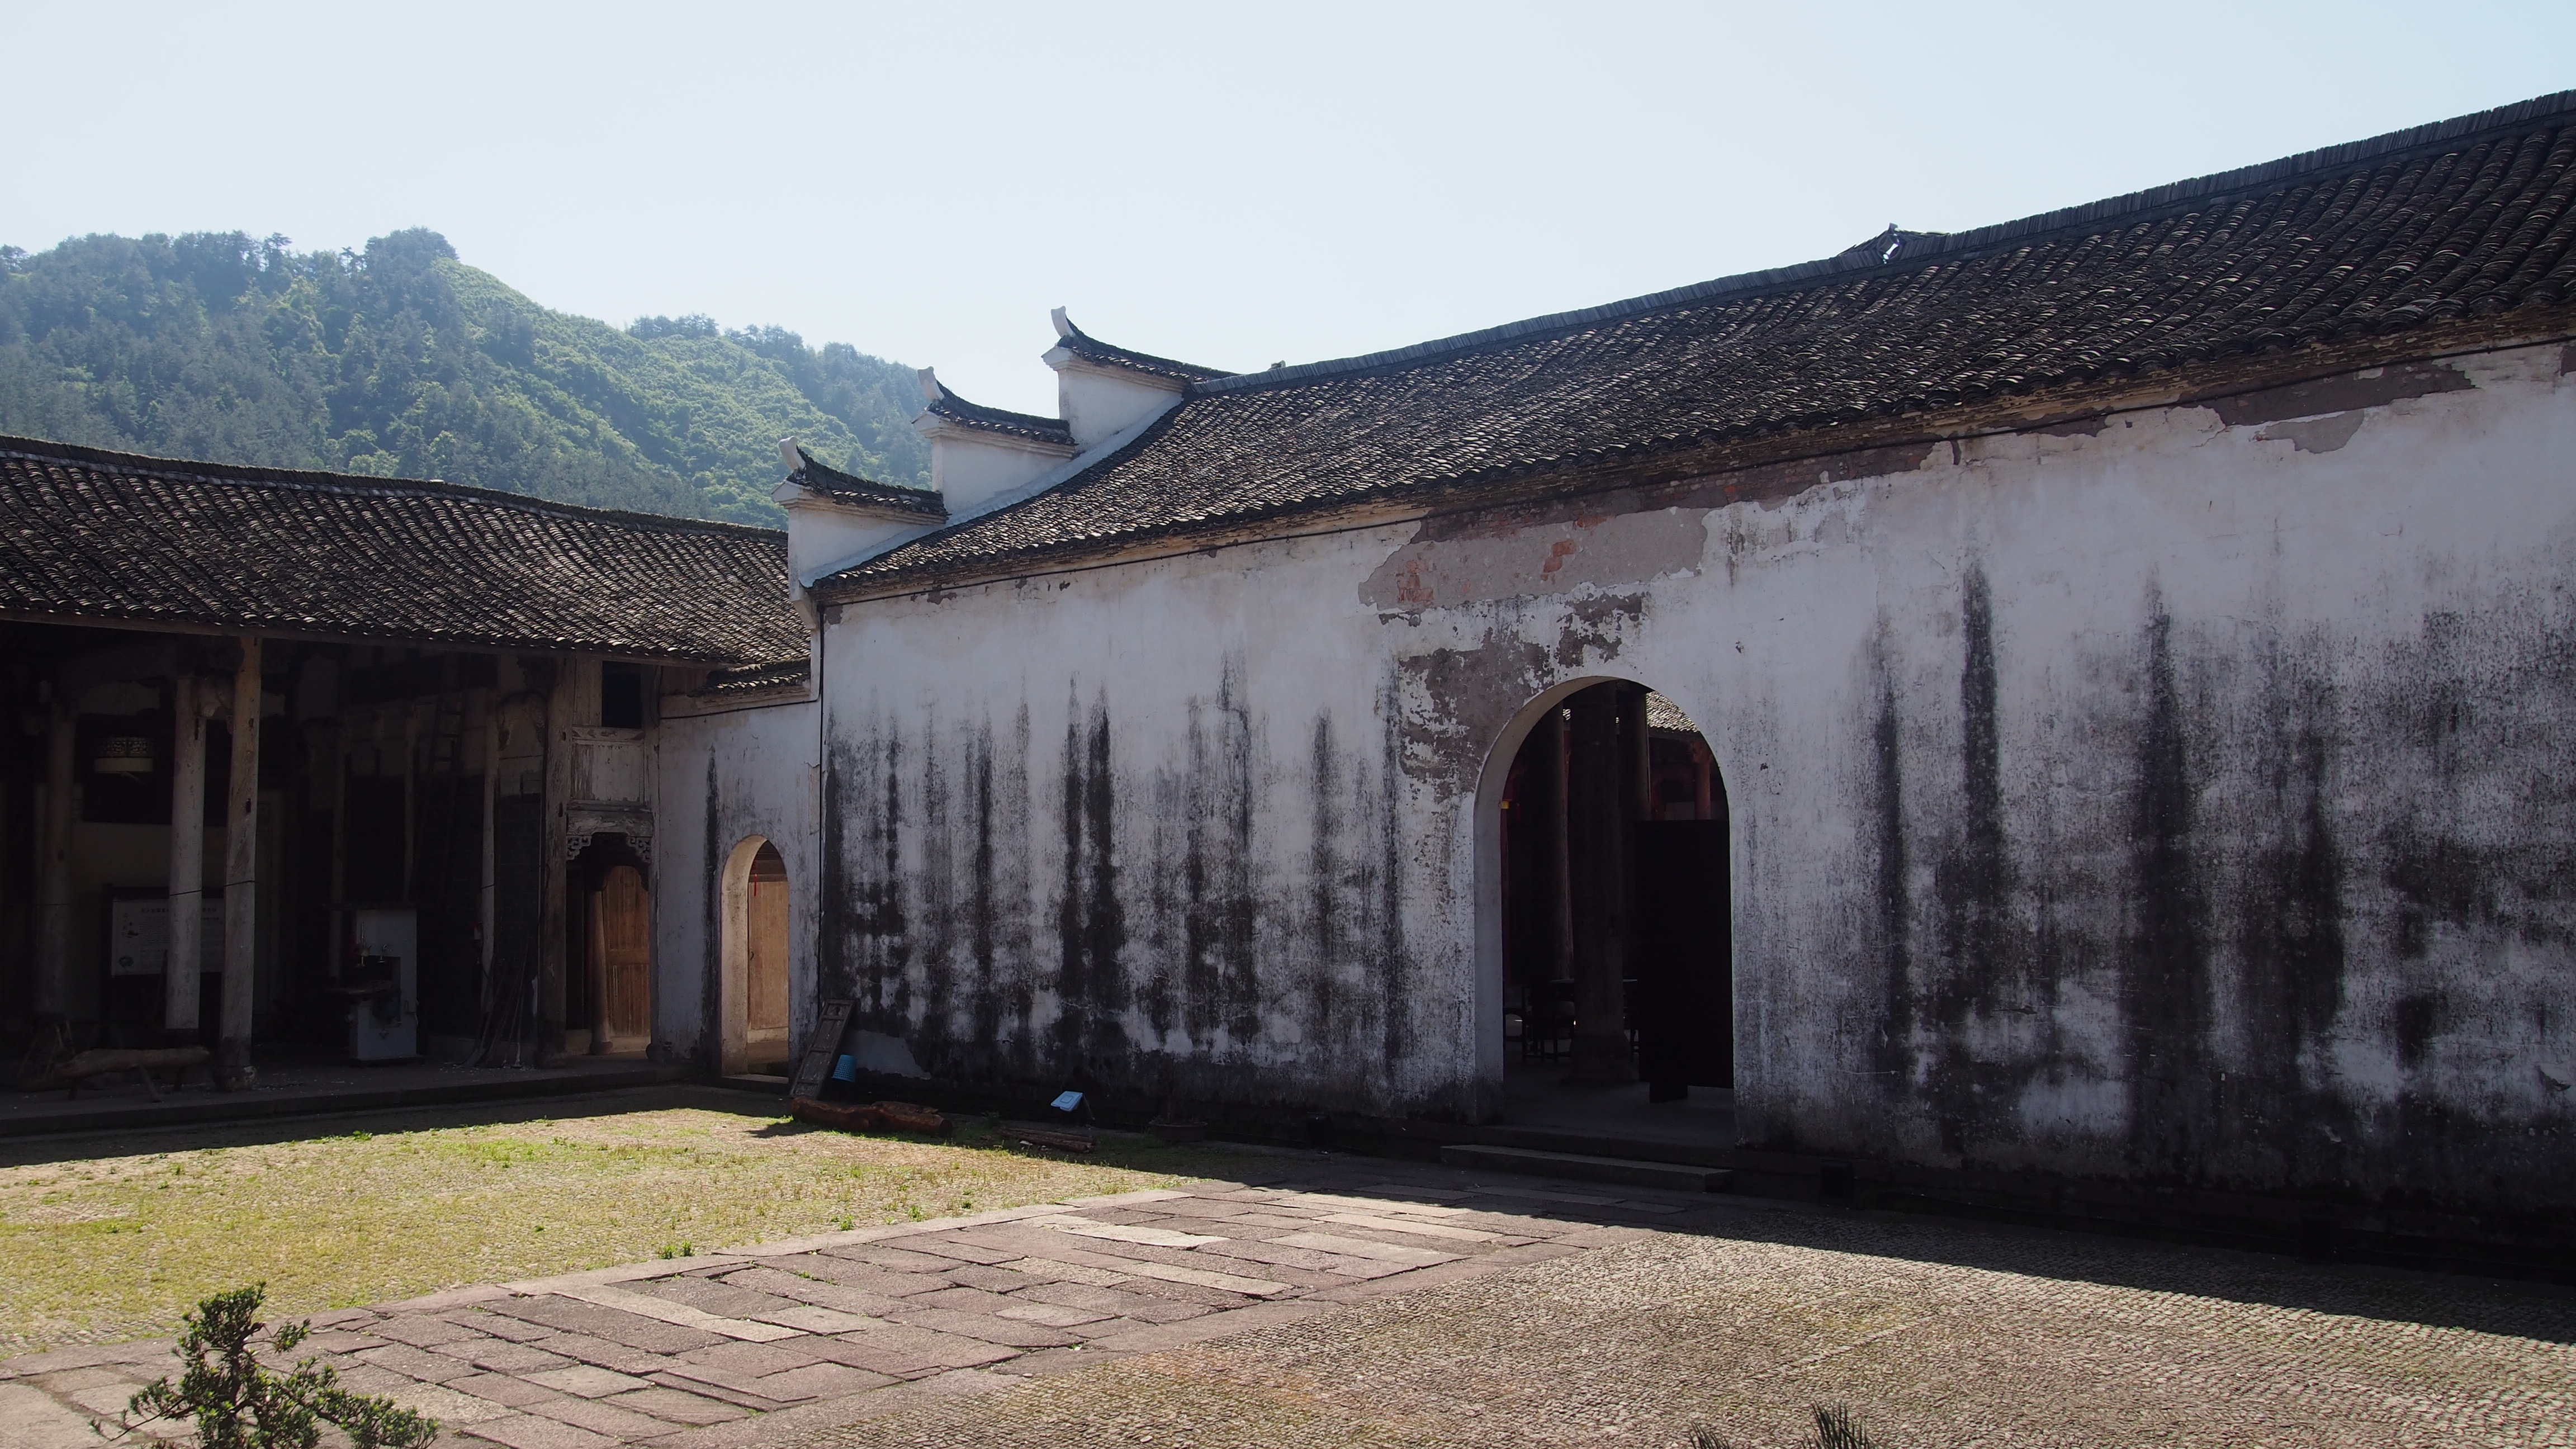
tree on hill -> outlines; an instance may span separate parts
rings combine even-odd
[[[642,319],[627,330],[546,309],[461,260],[438,233],[416,228],[372,239],[362,252],[293,251],[286,238],[230,233],[76,237],[40,254],[0,247],[0,432],[213,461],[445,479],[581,503],[776,525],[777,437],[791,435],[835,467],[888,482],[927,486],[927,448],[907,423],[918,407],[911,370],[834,343],[818,350],[779,327],[724,331],[704,317]]]

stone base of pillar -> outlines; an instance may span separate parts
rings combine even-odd
[[[569,1065],[565,1030],[562,1026],[549,1024],[541,1028],[533,1065],[540,1069],[558,1069]]]
[[[1577,1085],[1613,1085],[1630,1083],[1637,1079],[1631,1048],[1623,1030],[1615,1034],[1597,1035],[1577,1034],[1571,1044],[1566,1082]]]
[[[218,1044],[212,1075],[218,1090],[230,1092],[247,1091],[256,1083],[257,1073],[251,1060],[250,1043],[242,1038],[225,1038]]]

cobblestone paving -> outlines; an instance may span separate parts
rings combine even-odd
[[[828,1235],[318,1315],[314,1341],[353,1385],[437,1414],[460,1449],[605,1449],[609,1446],[1334,1445],[1677,1443],[1703,1425],[1745,1445],[1797,1443],[1807,1404],[1850,1404],[1886,1445],[2253,1444],[2321,1445],[2576,1444],[2576,1299],[2546,1291],[2044,1235],[1782,1211],[1630,1189],[1597,1190],[1380,1163],[1282,1159],[1279,1179],[1148,1192]],[[89,1427],[169,1363],[166,1342],[43,1353],[0,1363],[0,1445],[38,1449],[96,1446]]]

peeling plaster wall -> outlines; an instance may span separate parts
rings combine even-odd
[[[656,1039],[678,1059],[716,1066],[721,1043],[721,875],[736,845],[750,835],[764,836],[779,848],[788,873],[790,924],[790,1041],[802,1044],[815,1013],[815,930],[821,887],[817,802],[818,707],[809,701],[699,715],[664,714],[658,730],[656,856],[653,886],[656,933],[654,970]]]
[[[2520,1207],[2576,1201],[2576,868],[2576,380],[2552,346],[2404,367],[2220,402],[1767,470],[1543,512],[1401,524],[836,609],[830,626],[824,970],[939,1075],[1090,1083],[1134,1095],[1478,1116],[1492,1108],[1501,1068],[1489,765],[1507,759],[1540,696],[1604,676],[1641,680],[1674,698],[1708,734],[1733,806],[1739,1126],[1751,1142],[2254,1189],[2367,1190],[2421,1201]]]

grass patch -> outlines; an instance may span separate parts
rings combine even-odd
[[[1106,1144],[1095,1160],[1060,1160],[1014,1152],[980,1119],[960,1119],[956,1138],[940,1141],[851,1136],[775,1118],[680,1106],[595,1115],[349,1132],[279,1141],[217,1128],[191,1135],[184,1149],[48,1161],[40,1143],[0,1151],[0,1357],[75,1342],[109,1342],[176,1331],[182,1313],[223,1288],[264,1280],[272,1312],[295,1315],[422,1294],[446,1288],[711,1251],[780,1237],[942,1216],[1163,1185],[1224,1168],[1223,1154],[1154,1144]]]

